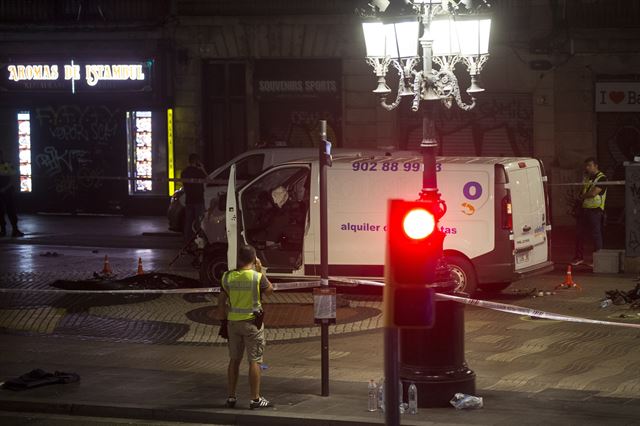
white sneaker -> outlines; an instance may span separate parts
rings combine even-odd
[[[273,407],[273,404],[265,398],[264,397],[260,397],[257,401],[255,400],[251,400],[249,409],[257,409],[264,408]]]

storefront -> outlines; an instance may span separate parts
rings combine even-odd
[[[279,60],[259,60],[255,61],[254,92],[259,105],[259,134],[261,146],[270,146],[309,147],[318,146],[320,135],[319,120],[327,120],[328,136],[337,146],[341,145],[342,88],[341,83],[342,68],[340,59]]]
[[[164,210],[172,186],[165,180],[173,175],[173,123],[165,56],[161,53],[153,52],[145,55],[121,54],[71,56],[67,54],[5,57],[0,63],[0,146],[8,160],[19,166],[20,174],[19,200],[23,210],[72,213],[155,214]]]
[[[611,77],[607,78],[603,77],[595,83],[594,94],[594,107],[597,114],[597,157],[600,169],[604,172],[609,180],[625,180],[625,163],[633,161],[640,151],[640,74],[621,78]],[[624,186],[613,186],[607,189],[606,207],[609,220],[614,223],[623,223],[625,202]]]

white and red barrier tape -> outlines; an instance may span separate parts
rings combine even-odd
[[[640,324],[624,323],[591,319],[565,315],[502,303],[469,298],[440,293],[436,293],[437,300],[447,300],[472,306],[490,309],[507,313],[559,321],[589,324],[606,325],[630,328],[640,329]],[[129,294],[183,294],[206,293],[220,293],[220,287],[207,288],[163,289],[133,289],[111,290],[80,290],[44,289],[0,288],[0,293],[11,294]],[[317,287],[321,286],[321,281],[304,281],[273,283],[274,290],[279,291]],[[330,281],[351,284],[381,287],[385,284],[378,281],[346,278],[340,277],[330,277]]]
[[[83,289],[77,290],[42,288],[0,288],[0,294],[94,294],[121,294],[125,295],[134,294],[179,294],[220,293],[220,287],[213,287],[211,288],[192,288],[170,289],[140,289],[86,290]],[[320,281],[300,281],[294,282],[273,283],[274,291],[280,291],[316,287],[320,287]]]
[[[70,178],[74,178],[81,180],[100,180],[123,181],[142,181],[165,182],[201,183],[211,183],[211,179],[193,178],[176,178],[140,177],[108,176],[69,176]],[[625,185],[625,180],[618,180],[616,181],[610,181],[598,182],[598,186],[612,186]],[[568,182],[566,183],[548,183],[549,186],[583,186],[585,182]],[[37,175],[31,176],[36,179],[41,178],[48,178],[48,177]]]
[[[631,328],[640,329],[640,324],[623,323],[617,322],[596,320],[559,314],[508,304],[468,298],[440,293],[436,293],[436,300],[448,300],[472,306],[480,307],[512,314],[528,316],[553,320],[580,323],[617,326]],[[379,282],[367,280],[362,280],[334,277],[332,281],[344,282],[351,284],[369,285],[378,286],[384,286],[384,284]]]

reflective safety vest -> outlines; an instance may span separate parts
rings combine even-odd
[[[586,198],[583,200],[582,207],[588,209],[592,209],[599,208],[604,210],[605,206],[606,194],[606,189],[595,196],[591,198]],[[581,194],[583,195],[590,191],[594,186],[599,181],[606,177],[604,173],[598,172],[594,180],[586,176],[583,182],[583,186]]]
[[[227,319],[231,321],[237,321],[250,320],[256,318],[252,313],[261,310],[260,293],[260,282],[262,274],[251,269],[245,270],[235,270],[226,272],[222,278],[222,286],[228,296],[228,310]]]

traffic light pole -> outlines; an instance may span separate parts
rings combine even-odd
[[[423,170],[422,189],[420,195],[420,200],[430,203],[440,204],[441,200],[437,185],[436,158],[438,144],[435,135],[434,124],[432,120],[428,120],[426,113],[423,117],[423,137],[420,145],[423,153]],[[436,207],[440,207],[438,204]]]
[[[385,418],[385,426],[396,426],[400,425],[399,389],[398,385],[399,381],[398,362],[399,336],[398,328],[387,324],[384,329],[384,373],[385,377],[384,390]]]
[[[418,389],[418,402],[420,407],[450,406],[448,402],[454,394],[459,393],[475,394],[475,373],[468,368],[464,356],[464,313],[463,306],[451,301],[436,301],[435,310],[435,325],[429,329],[400,329],[399,341],[400,353],[400,379],[407,384],[402,387],[407,390],[409,383],[415,383]],[[439,229],[439,220],[446,212],[446,205],[439,195],[437,181],[436,157],[438,144],[435,136],[434,123],[425,115],[423,119],[423,138],[421,144],[423,152],[423,187],[420,193],[420,200],[430,212],[434,212],[437,233]],[[434,281],[430,285],[436,292],[447,293],[455,293],[456,284],[451,278],[451,274],[442,254],[442,244],[434,251],[438,257]]]

